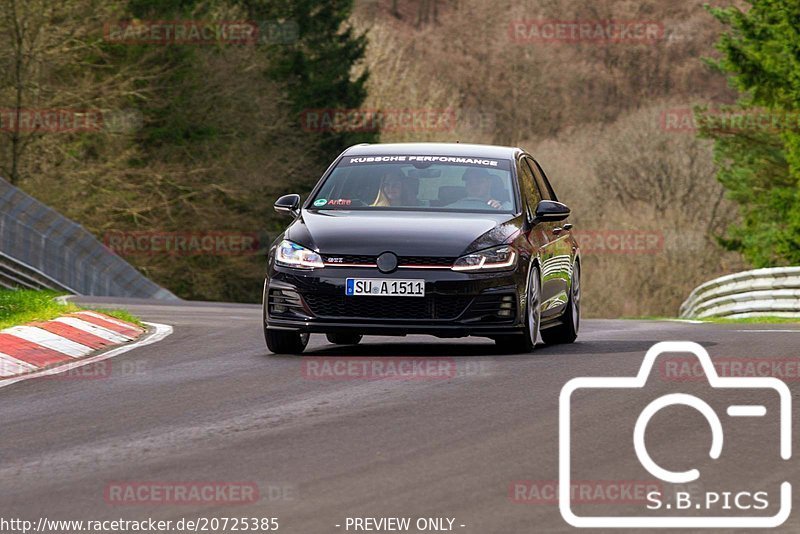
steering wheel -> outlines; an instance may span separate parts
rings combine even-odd
[[[493,208],[487,201],[477,198],[465,197],[451,204],[451,205],[455,204],[459,204],[466,203],[474,204],[476,208],[480,207],[481,208],[488,208],[486,207]],[[465,206],[460,206],[463,207]]]

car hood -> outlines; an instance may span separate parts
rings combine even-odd
[[[302,215],[287,229],[286,238],[324,254],[359,255],[377,255],[388,250],[400,256],[426,256],[453,257],[506,242],[518,231],[521,217],[507,214],[478,213],[359,211],[331,210],[313,211],[303,210]]]

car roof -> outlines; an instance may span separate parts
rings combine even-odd
[[[474,144],[450,143],[389,143],[385,144],[361,144],[349,147],[343,154],[351,156],[388,155],[405,155],[409,154],[472,157],[481,157],[499,159],[514,159],[517,154],[524,151],[520,148],[503,146]]]

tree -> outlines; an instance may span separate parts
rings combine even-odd
[[[95,0],[0,0],[0,135],[9,139],[8,148],[0,153],[0,174],[5,175],[12,184],[19,184],[29,169],[24,168],[23,160],[26,151],[42,133],[27,120],[31,111],[58,108],[74,110],[90,103],[97,104],[93,99],[97,87],[77,82],[83,75],[73,65],[92,53],[97,41],[90,36],[99,21],[109,9]]]
[[[267,76],[286,83],[293,111],[300,121],[300,114],[306,109],[355,109],[362,105],[367,95],[365,86],[370,72],[361,65],[367,46],[366,34],[357,34],[348,23],[354,0],[239,0],[251,20],[296,25],[296,38],[290,42],[265,43],[265,52],[275,58]],[[377,140],[377,132],[358,132],[343,130],[319,132],[321,152],[318,157],[321,165],[326,165],[347,146]]]
[[[713,67],[729,75],[732,85],[742,93],[737,106],[723,110],[721,120],[719,112],[697,110],[701,135],[714,139],[718,178],[727,190],[731,198],[739,204],[742,220],[738,226],[734,226],[721,241],[730,249],[740,251],[754,266],[763,267],[785,264],[800,264],[800,116],[800,4],[795,0],[750,0],[751,7],[745,11],[734,7],[708,9],[716,18],[731,29],[718,40],[717,49],[723,54],[720,60],[710,62]]]

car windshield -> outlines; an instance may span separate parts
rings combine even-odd
[[[516,213],[515,189],[512,181],[510,160],[470,157],[401,155],[375,156],[345,156],[325,181],[309,205],[309,209],[326,210],[386,210],[390,209],[510,213]]]

